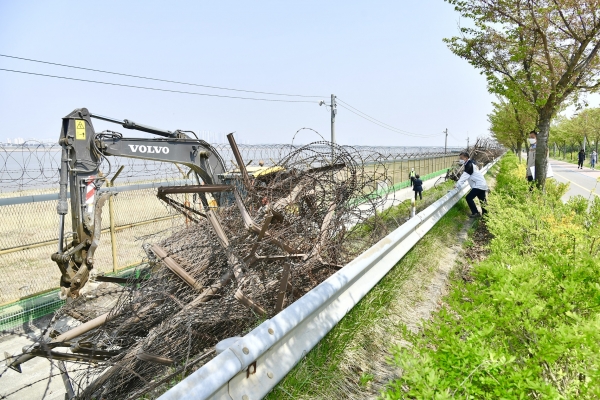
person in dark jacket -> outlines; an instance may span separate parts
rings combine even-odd
[[[417,196],[419,196],[422,201],[422,195],[423,189],[422,184],[423,186],[423,182],[420,178],[420,175],[416,174],[415,178],[413,182],[413,189],[415,193],[415,201],[417,200]]]
[[[585,152],[582,148],[578,154],[578,169],[583,169],[583,165],[585,158]]]

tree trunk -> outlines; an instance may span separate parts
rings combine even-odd
[[[519,161],[519,165],[522,161],[522,143],[518,142],[517,145],[516,151],[518,156]]]
[[[536,145],[535,166],[535,180],[538,188],[543,189],[545,185],[548,161],[547,162],[548,148],[548,143],[551,119],[553,114],[552,109],[547,109],[546,107],[540,111],[539,116],[538,132]]]

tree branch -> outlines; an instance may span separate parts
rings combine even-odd
[[[550,75],[550,82],[552,91],[556,92],[556,79],[555,72],[548,46],[548,42],[546,34],[541,28],[536,18],[532,3],[530,3],[530,7],[531,17],[542,40],[544,50],[544,54],[547,62]]]
[[[561,7],[556,0],[552,0],[555,5],[559,15],[561,18],[567,29],[573,38],[580,42],[582,41],[575,32],[574,32],[569,23],[566,19],[561,9]]]

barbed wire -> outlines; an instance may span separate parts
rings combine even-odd
[[[30,140],[22,144],[16,145],[0,144],[0,194],[24,192],[33,193],[51,192],[58,189],[61,148],[59,144],[51,144]],[[121,157],[111,157],[111,163],[115,166],[114,171],[120,166],[124,166],[123,172],[119,176],[115,183],[121,185],[148,180],[182,179],[182,171],[175,164]],[[443,147],[399,147],[377,146],[351,146],[357,154],[372,154],[391,160],[413,159],[417,157],[428,157],[439,155],[444,152]],[[262,160],[266,166],[273,166],[283,155],[303,145],[273,144],[262,145],[238,145],[243,156],[248,162],[256,164]],[[213,145],[221,155],[228,169],[236,168],[233,154],[226,143]],[[109,171],[107,162],[103,161],[100,167],[100,171]],[[457,152],[459,148],[450,148],[451,153]]]
[[[385,203],[394,202],[394,182],[390,173],[390,161],[426,158],[443,152],[402,152],[384,148],[341,146],[321,141],[304,146],[276,145],[239,146],[245,163],[273,166],[270,173],[245,181],[238,172],[230,172],[227,183],[237,188],[222,197],[220,208],[206,209],[199,195],[173,194],[163,199],[167,205],[183,213],[187,224],[181,218],[177,227],[166,235],[146,236],[145,259],[123,286],[108,282],[96,283],[80,297],[68,302],[56,312],[51,321],[21,354],[50,359],[51,367],[44,395],[49,391],[53,362],[68,360],[68,367],[62,376],[72,385],[76,399],[110,398],[124,399],[143,395],[153,391],[175,373],[182,375],[211,358],[213,345],[226,338],[243,335],[263,319],[272,317],[323,281],[404,222],[398,212],[381,212]],[[186,173],[175,166],[167,172],[154,170],[156,165],[135,160],[127,166],[134,172],[124,181],[139,180],[141,174],[172,174],[169,179],[179,179]],[[7,366],[0,374],[3,389],[13,395],[32,383],[11,383],[9,367],[16,367],[18,355],[7,361]],[[9,182],[20,181],[34,182],[58,177],[41,172],[9,177]],[[489,146],[471,151],[481,164],[498,154],[498,150]],[[230,169],[236,166],[230,148],[215,145]],[[46,162],[43,155],[31,152],[30,162]],[[83,330],[84,325],[103,317],[104,323]],[[74,327],[80,327],[80,335],[68,337]],[[200,218],[189,210],[205,214],[207,218]]]

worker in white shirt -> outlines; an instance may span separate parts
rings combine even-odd
[[[460,188],[467,180],[472,190],[467,194],[466,199],[468,205],[471,211],[470,217],[473,218],[480,216],[480,214],[474,201],[475,198],[478,198],[481,206],[482,214],[486,213],[484,206],[483,206],[486,200],[486,195],[488,188],[487,184],[483,175],[474,164],[467,152],[461,152],[459,155],[459,163],[464,166],[464,170],[460,178],[454,188]]]

